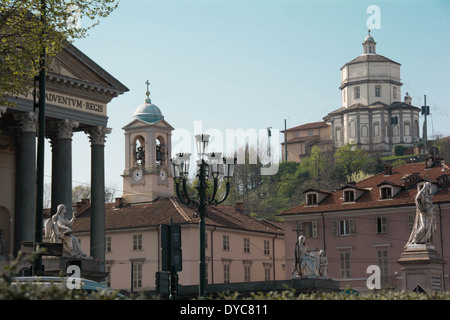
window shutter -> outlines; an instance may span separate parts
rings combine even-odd
[[[333,236],[337,236],[338,232],[338,222],[337,220],[333,220],[332,223],[332,234]]]
[[[349,219],[349,234],[354,234],[355,232],[355,230],[354,219]]]
[[[318,234],[317,225],[317,221],[312,221],[312,236],[313,238],[317,238]]]

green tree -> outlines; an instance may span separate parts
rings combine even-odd
[[[336,163],[343,168],[346,175],[349,176],[355,172],[362,171],[366,172],[366,167],[370,165],[373,160],[369,156],[367,152],[357,147],[353,144],[346,144],[335,152]]]
[[[86,37],[88,31],[99,23],[99,19],[107,17],[118,5],[119,0],[1,0],[0,5],[0,105],[14,106],[14,102],[8,101],[8,97],[28,93],[33,85],[33,79],[40,71],[40,57],[45,47],[49,60],[69,42]],[[76,24],[82,19],[82,24]]]

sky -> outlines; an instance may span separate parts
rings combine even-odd
[[[131,90],[108,103],[108,127],[112,128],[105,145],[105,182],[107,187],[116,189],[115,197],[122,194],[122,174],[125,167],[125,143],[123,127],[131,121],[134,111],[145,101],[146,83],[149,79],[152,103],[159,107],[167,122],[175,128],[174,139],[182,132],[197,133],[214,130],[222,133],[225,140],[227,130],[252,130],[263,133],[269,126],[276,133],[287,128],[321,120],[330,112],[340,107],[340,67],[363,53],[362,43],[370,28],[377,45],[377,53],[401,64],[402,96],[407,92],[412,96],[412,105],[420,107],[424,102],[424,94],[432,113],[428,120],[428,136],[450,134],[450,0],[393,0],[385,1],[263,0],[122,0],[115,11],[89,32],[88,37],[74,41],[74,45]],[[90,146],[88,137],[80,132],[73,136],[73,186],[90,183]],[[195,152],[178,140],[172,142],[173,152]],[[49,146],[46,151],[46,182],[50,182],[51,155]],[[380,14],[367,8],[372,5],[378,6]],[[279,133],[278,147],[284,136]]]

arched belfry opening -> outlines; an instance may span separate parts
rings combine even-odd
[[[145,167],[145,141],[143,137],[141,136],[137,136],[133,144],[134,156],[134,160],[135,164],[140,166]]]

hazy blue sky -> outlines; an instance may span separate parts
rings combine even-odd
[[[365,12],[371,4],[380,7],[380,28],[371,30],[377,44],[377,53],[401,63],[402,95],[408,92],[412,97],[412,104],[421,107],[425,93],[432,113],[429,124],[429,136],[433,134],[450,135],[450,0],[333,1],[269,0],[154,0],[122,0],[117,10],[90,32],[89,37],[75,42],[77,47],[129,88],[129,92],[114,99],[108,106],[109,125],[113,130],[106,142],[106,184],[118,188],[116,196],[121,194],[124,163],[124,137],[122,127],[129,123],[136,108],[145,101],[146,79],[150,80],[151,101],[160,108],[166,120],[175,128],[193,131],[195,121],[202,121],[203,130],[214,128],[223,132],[227,129],[284,129],[284,118],[288,127],[321,120],[330,112],[340,107],[340,68],[347,62],[362,54],[362,43],[367,33],[367,20],[373,14]],[[75,133],[73,147],[73,185],[90,182],[90,149],[88,139],[83,133]],[[45,156],[49,163],[50,152]]]

